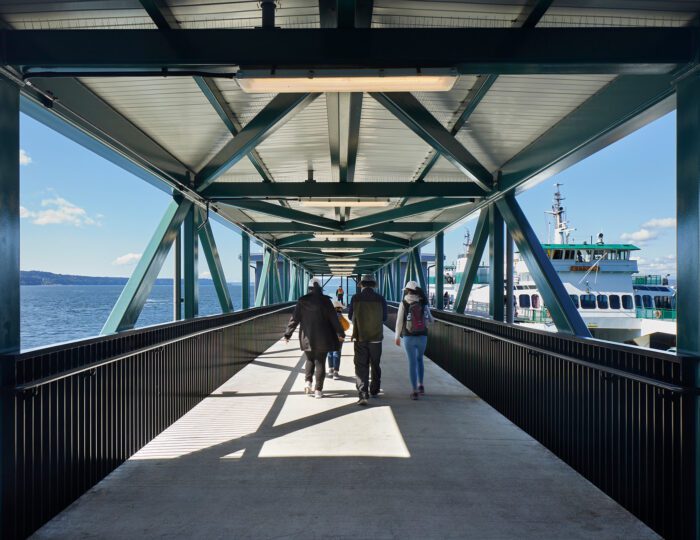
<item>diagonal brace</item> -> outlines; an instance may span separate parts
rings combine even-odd
[[[457,313],[463,314],[466,308],[468,298],[472,289],[484,251],[488,237],[489,221],[489,213],[488,208],[484,208],[480,212],[472,243],[468,248],[467,261],[461,277],[459,288],[455,299],[454,310]]]
[[[571,300],[565,288],[515,198],[511,195],[500,200],[496,203],[529,270],[559,332],[575,335],[581,337],[592,337],[580,314]]]
[[[198,233],[201,244],[215,288],[220,305],[223,313],[228,313],[233,311],[233,307],[224,272],[220,259],[218,249],[212,231],[210,222],[203,211],[199,208],[201,224]]]
[[[123,331],[133,328],[142,310],[177,234],[186,216],[192,207],[192,203],[187,200],[171,202],[136,267],[128,281],[101,331],[102,335]]]

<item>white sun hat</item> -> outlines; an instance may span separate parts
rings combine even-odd
[[[416,281],[412,280],[406,283],[404,288],[407,289],[413,290],[417,290],[419,288],[419,284]]]
[[[333,300],[332,303],[333,303],[333,307],[337,309],[338,308],[344,309],[345,305],[344,307],[343,303],[337,300]]]
[[[313,277],[309,280],[308,287],[313,289],[314,285],[319,285],[317,286],[322,287],[322,285],[320,279],[316,277]]]

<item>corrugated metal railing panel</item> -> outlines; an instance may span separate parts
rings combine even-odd
[[[292,305],[278,305],[163,325],[26,352],[16,356],[0,358],[1,362],[14,362],[14,384],[3,386],[2,403],[4,424],[2,441],[3,507],[3,538],[25,538],[76,499],[281,337],[291,311]]]
[[[695,516],[693,489],[694,475],[695,391],[690,373],[682,373],[681,358],[661,352],[594,340],[586,340],[499,323],[486,319],[433,311],[436,321],[430,328],[426,355],[505,416],[551,450],[576,470],[666,538],[688,538],[692,533]],[[388,325],[394,327],[396,309],[391,307]]]

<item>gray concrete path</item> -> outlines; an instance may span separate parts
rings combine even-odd
[[[302,359],[296,339],[286,345],[280,341],[183,417],[37,533],[37,538],[205,538],[394,539],[431,538],[655,538],[652,531],[439,368],[426,359],[426,397],[416,402],[410,400],[407,366],[402,350],[394,345],[387,330],[384,344],[382,394],[366,408],[356,406],[351,343],[343,346],[340,381],[327,380],[324,400],[312,399],[303,395]]]

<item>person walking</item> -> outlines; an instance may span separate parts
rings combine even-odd
[[[341,350],[331,351],[328,354],[328,368],[329,366],[328,376],[336,380],[340,379],[339,370],[341,355]],[[344,308],[343,304],[337,300],[334,300],[333,303],[338,319],[344,331],[348,330],[351,324],[345,318],[342,313]]]
[[[353,327],[352,339],[354,340],[354,360],[356,376],[356,384],[359,396],[358,405],[367,406],[370,394],[373,398],[378,396],[381,386],[381,373],[380,362],[382,350],[383,330],[383,325],[387,318],[387,306],[385,298],[373,290],[377,283],[373,275],[366,274],[360,280],[361,291],[353,296],[348,311]]]
[[[420,395],[424,395],[424,364],[423,357],[427,344],[428,326],[433,320],[424,291],[419,286],[416,281],[410,281],[405,284],[404,297],[398,309],[395,332],[395,344],[400,347],[402,338],[409,365],[409,375],[412,388],[411,399],[417,400]]]
[[[288,343],[296,327],[300,325],[300,348],[305,354],[305,393],[319,399],[323,397],[323,385],[325,377],[325,363],[328,352],[339,350],[345,337],[345,333],[340,323],[330,298],[323,293],[320,281],[314,277],[309,281],[307,294],[298,299],[284,335],[284,340]],[[315,388],[312,386],[314,375],[316,380]]]
[[[343,302],[344,295],[344,291],[341,284],[339,286],[336,291],[336,296],[338,301],[342,304]]]

